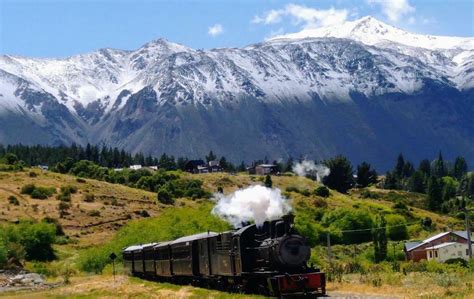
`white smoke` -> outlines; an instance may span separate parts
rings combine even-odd
[[[301,162],[295,163],[292,168],[295,173],[299,176],[303,176],[305,177],[309,176],[315,179],[320,183],[322,179],[330,174],[330,169],[326,166],[322,164],[315,164],[315,162],[310,160],[304,160]]]
[[[226,196],[222,194],[214,194],[217,201],[216,205],[211,212],[226,220],[236,228],[241,227],[243,223],[254,221],[259,228],[265,221],[277,219],[291,211],[291,207],[286,198],[281,195],[280,189],[273,189],[258,185],[238,190],[233,193]]]

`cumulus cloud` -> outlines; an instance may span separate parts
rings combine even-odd
[[[403,16],[411,13],[415,11],[415,7],[411,5],[408,0],[365,0],[370,4],[376,5],[380,5],[382,9],[383,14],[387,16],[390,21],[396,22]]]
[[[280,22],[285,17],[290,17],[296,25],[302,24],[304,28],[313,28],[323,26],[337,25],[346,21],[349,13],[347,9],[337,9],[333,8],[327,9],[318,9],[291,3],[281,9],[268,11],[262,15],[253,17],[252,23],[261,24],[272,24]]]
[[[224,29],[222,25],[220,24],[216,24],[208,28],[208,34],[214,37],[219,35],[223,33],[224,31]]]

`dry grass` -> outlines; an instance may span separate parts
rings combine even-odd
[[[115,280],[109,275],[79,277],[75,277],[71,280],[71,284],[44,291],[26,292],[19,292],[4,294],[0,294],[0,298],[3,297],[19,299],[34,298],[108,298],[112,299],[117,298],[152,298],[156,299],[175,298],[220,298],[224,299],[228,298],[232,299],[249,298],[262,298],[257,296],[233,294],[187,286],[179,286],[166,283],[156,283],[143,280],[122,275],[118,275]]]
[[[0,222],[13,222],[23,219],[34,219],[39,220],[45,217],[50,217],[58,219],[68,235],[78,240],[80,246],[86,246],[103,243],[111,238],[116,230],[122,226],[130,219],[140,218],[139,212],[145,210],[152,216],[158,215],[163,206],[157,203],[155,194],[150,192],[115,184],[88,179],[83,183],[76,182],[76,177],[49,172],[42,172],[38,170],[31,170],[37,173],[36,177],[29,177],[29,171],[21,172],[0,173]],[[38,186],[55,187],[58,193],[61,186],[72,185],[78,187],[78,192],[71,195],[71,208],[68,210],[69,214],[60,219],[58,207],[59,202],[54,195],[44,200],[33,199],[28,195],[20,195],[20,190],[23,185],[32,183]],[[19,200],[19,206],[9,204],[7,198],[13,195]],[[88,193],[93,194],[95,198],[94,202],[84,202],[84,195]],[[95,210],[99,211],[101,216],[91,216],[90,212]]]

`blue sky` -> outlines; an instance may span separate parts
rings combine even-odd
[[[0,54],[9,54],[40,57],[63,57],[87,52],[106,47],[125,49],[135,49],[149,41],[162,37],[195,48],[238,47],[262,41],[274,34],[297,32],[304,28],[321,26],[325,24],[336,24],[345,20],[353,20],[367,15],[371,15],[385,22],[413,32],[438,35],[474,36],[474,0],[452,0],[448,1],[434,0],[366,0],[354,1],[348,0],[330,1],[320,0],[304,1],[248,0],[232,1],[228,0],[200,1],[103,0],[99,1],[83,0],[48,1],[44,0],[0,0]]]

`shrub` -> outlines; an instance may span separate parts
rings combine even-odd
[[[294,186],[290,186],[286,188],[286,192],[293,192],[298,193],[300,192],[298,188]]]
[[[61,193],[66,194],[73,194],[77,193],[77,189],[78,190],[76,186],[70,185],[65,185],[67,186],[62,186],[60,190],[61,190]]]
[[[12,195],[8,197],[8,201],[11,205],[12,204],[16,206],[19,206],[20,204],[18,200],[15,196]]]
[[[160,203],[167,204],[174,204],[174,200],[172,197],[171,193],[165,188],[161,188],[158,192],[157,194],[157,198]]]
[[[95,200],[95,196],[92,194],[86,193],[85,195],[84,193],[83,201],[86,202],[94,202]]]
[[[69,202],[71,201],[71,197],[70,193],[65,193],[67,194],[61,193],[56,196],[57,200],[59,200],[65,202]]]
[[[145,217],[150,217],[150,215],[146,210],[142,210],[140,213],[140,216],[144,217],[147,218]]]
[[[314,190],[314,194],[318,196],[325,197],[325,198],[330,196],[330,192],[328,188],[325,186],[319,186]]]
[[[405,218],[402,216],[393,214],[391,215],[386,216],[387,228],[387,234],[390,239],[394,241],[404,240],[408,238],[408,231]]]
[[[336,232],[333,236],[334,241],[349,244],[367,242],[373,239],[370,230],[365,231],[365,229],[370,229],[374,225],[371,216],[367,211],[357,209],[337,208],[332,210],[324,215],[321,221],[321,225],[328,227],[330,232],[332,231]],[[338,233],[343,230],[357,230],[360,229],[364,229],[364,231],[342,233]]]
[[[361,197],[367,199],[367,198],[374,199],[378,199],[380,197],[377,193],[373,192],[369,191],[371,190],[364,189],[361,193]]]
[[[31,197],[35,199],[46,199],[48,197],[47,194],[44,193],[37,189],[36,189],[31,193]]]
[[[29,184],[22,186],[20,193],[22,194],[26,194],[31,195],[32,193],[36,188],[37,187],[33,184]]]
[[[76,181],[79,183],[86,183],[86,180],[82,178],[76,178]]]
[[[37,177],[37,174],[35,172],[31,171],[29,173],[29,177],[33,177],[31,178]]]
[[[466,259],[458,258],[454,258],[446,260],[445,264],[455,264],[459,265],[463,267],[468,267],[468,261],[464,260]]]
[[[99,217],[101,215],[100,211],[96,210],[92,210],[88,212],[87,215],[93,217]]]
[[[47,217],[43,218],[42,222],[49,223],[54,225],[56,229],[56,236],[64,236],[65,234],[63,229],[61,225],[57,219],[55,218],[50,217]]]

